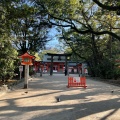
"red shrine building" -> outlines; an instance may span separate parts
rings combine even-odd
[[[34,70],[37,72],[39,72],[40,69],[42,69],[43,73],[50,73],[51,65],[51,56],[48,55],[50,54],[45,54],[43,58],[43,61],[34,61]],[[56,53],[54,57],[53,55],[53,68],[52,66],[53,73],[64,73],[66,65],[65,56],[60,54],[60,57],[58,53],[56,57]],[[70,61],[70,56],[67,56],[67,68],[69,73],[78,73],[78,69],[81,73],[82,71],[82,64],[84,63],[79,63]]]

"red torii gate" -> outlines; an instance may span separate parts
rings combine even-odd
[[[65,58],[65,75],[69,74],[68,73],[68,64],[67,63],[68,57],[69,57],[73,54],[66,54],[68,53],[60,54],[47,53],[48,56],[51,56],[51,60],[50,73],[51,77],[53,74],[53,64],[54,56],[58,56],[58,60],[61,60],[61,56],[64,56]]]

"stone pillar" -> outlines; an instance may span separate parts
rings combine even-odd
[[[42,77],[43,69],[41,65],[40,68],[40,77]]]
[[[60,70],[60,64],[58,64],[58,73]]]
[[[28,83],[29,71],[29,65],[25,65],[25,77],[24,84],[24,88],[27,89],[28,87]]]
[[[51,57],[51,61],[50,72],[51,77],[53,74],[53,54]]]
[[[67,56],[65,56],[65,77],[68,73],[68,69],[67,62]]]
[[[84,72],[85,65],[86,64],[82,63],[82,75],[86,74]]]

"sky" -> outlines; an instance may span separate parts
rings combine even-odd
[[[49,33],[48,35],[53,39],[47,43],[46,47],[55,47],[60,44],[59,43],[59,42],[56,36],[56,34],[58,34],[57,30],[54,28],[52,28]]]
[[[63,43],[58,41],[58,39],[56,35],[59,34],[61,34],[54,28],[52,28],[49,33],[49,36],[51,36],[52,40],[50,41],[46,44],[46,48],[47,50],[57,48],[59,51],[59,53],[64,53],[64,50],[65,48]]]

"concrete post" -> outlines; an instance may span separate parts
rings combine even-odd
[[[84,72],[85,65],[86,64],[82,63],[82,75],[86,74]]]
[[[65,76],[68,75],[68,69],[67,60],[67,56],[65,56]]]
[[[25,65],[25,75],[24,88],[27,89],[28,87],[28,83],[29,71],[29,65]]]
[[[42,68],[42,67],[40,67],[40,77],[42,77],[42,71],[43,73]]]
[[[53,54],[51,57],[51,61],[50,74],[52,77],[53,73]]]

